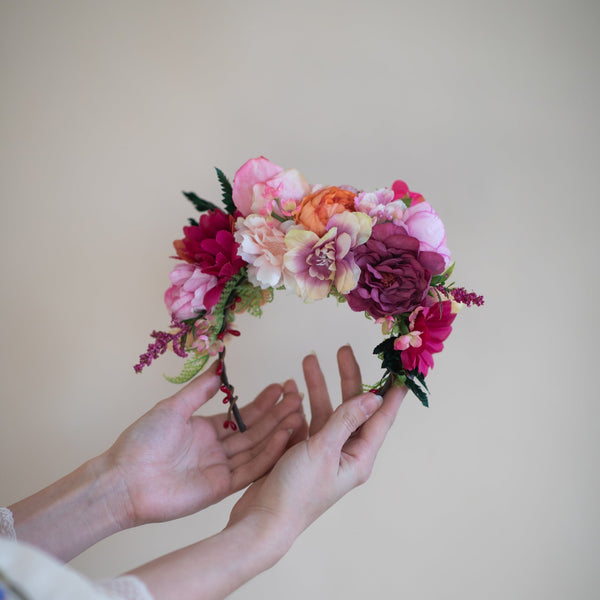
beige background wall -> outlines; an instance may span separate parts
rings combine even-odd
[[[169,279],[171,245],[192,210],[180,193],[183,188],[217,200],[216,164],[231,176],[247,158],[261,154],[282,165],[299,168],[311,182],[354,185],[368,190],[402,178],[430,200],[446,223],[458,281],[487,295],[486,309],[463,312],[430,378],[432,408],[425,410],[408,397],[369,482],[335,507],[301,538],[283,562],[233,595],[240,599],[301,598],[537,599],[590,598],[598,591],[599,526],[598,267],[599,14],[596,1],[385,1],[121,2],[1,0],[0,5],[0,87],[1,293],[0,504],[6,505],[42,487],[107,447],[128,423],[174,389],[161,375],[175,372],[180,364],[170,356],[139,377],[130,368],[147,344],[149,330],[169,324],[161,298]],[[230,370],[244,398],[250,398],[266,383],[300,375],[299,361],[306,352],[318,350],[332,386],[336,385],[334,351],[352,341],[369,380],[380,372],[371,351],[380,334],[363,317],[326,301],[311,307],[281,294],[262,320],[240,319],[243,335],[230,349]],[[121,533],[75,559],[74,566],[93,577],[109,576],[220,530],[234,499],[191,518]]]

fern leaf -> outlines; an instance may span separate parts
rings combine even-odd
[[[226,209],[229,214],[234,214],[236,208],[233,202],[232,195],[232,188],[231,184],[225,175],[220,169],[215,167],[222,192],[222,199]]]
[[[200,372],[207,362],[209,357],[209,353],[191,358],[186,361],[182,370],[178,376],[171,377],[171,376],[164,375],[165,379],[172,383],[179,384],[185,383],[194,377],[198,373]]]
[[[199,197],[193,192],[184,192],[183,193],[186,197],[194,206],[199,212],[211,211],[216,209],[217,206],[210,202]]]

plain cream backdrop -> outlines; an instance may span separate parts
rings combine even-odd
[[[150,330],[169,325],[161,297],[167,284],[172,243],[193,211],[179,191],[187,189],[214,200],[220,198],[213,165],[232,175],[246,159],[262,154],[279,164],[300,169],[311,182],[372,189],[402,177],[433,204],[446,223],[457,281],[486,295],[486,307],[463,312],[430,377],[431,409],[408,396],[368,483],[342,501],[305,533],[281,563],[232,595],[240,599],[287,598],[549,599],[590,598],[598,591],[599,518],[598,287],[598,165],[600,130],[599,7],[596,1],[282,1],[0,1],[1,362],[0,504],[6,505],[37,490],[106,448],[126,425],[174,389],[161,377],[181,366],[169,356],[140,376],[130,368],[145,348]],[[336,389],[335,348],[351,341],[369,380],[380,373],[371,349],[381,336],[365,318],[329,301],[309,306],[281,293],[262,319],[240,318],[243,336],[230,347],[230,374],[247,400],[268,383],[301,376],[300,358],[317,350]],[[192,517],[124,532],[95,546],[73,563],[91,577],[110,576],[221,529],[234,499]]]

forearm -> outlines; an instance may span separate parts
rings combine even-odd
[[[163,600],[216,600],[224,598],[246,582],[276,564],[292,545],[295,536],[275,527],[270,516],[252,515],[226,528],[216,535],[162,557],[138,568],[130,573],[141,579],[146,585],[155,598]]]
[[[127,519],[127,495],[121,480],[116,472],[108,466],[106,458],[102,455],[87,462],[71,473],[39,492],[9,507],[13,514],[17,538],[43,549],[61,560],[68,561],[98,541],[128,526]]]

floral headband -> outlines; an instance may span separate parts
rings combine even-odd
[[[275,290],[291,290],[308,303],[331,296],[380,324],[385,338],[373,351],[382,361],[383,377],[367,389],[381,394],[392,385],[406,385],[426,407],[428,403],[425,377],[434,364],[433,355],[441,351],[460,306],[483,305],[483,297],[448,282],[453,269],[442,221],[427,201],[401,181],[369,193],[351,187],[310,185],[296,169],[286,170],[261,157],[247,161],[235,174],[232,186],[220,169],[216,169],[223,195],[224,210],[192,193],[183,192],[202,215],[183,229],[184,238],[173,242],[179,261],[170,274],[171,286],[163,297],[172,319],[169,332],[152,331],[153,341],[134,368],[137,373],[170,347],[179,356],[187,358],[180,376],[166,378],[173,383],[184,383],[202,370],[211,355],[220,357],[217,369],[230,413],[223,426],[245,431],[232,384],[228,380],[224,359],[227,340],[241,333],[233,328],[235,314],[245,312],[261,317],[263,305],[273,300]]]

